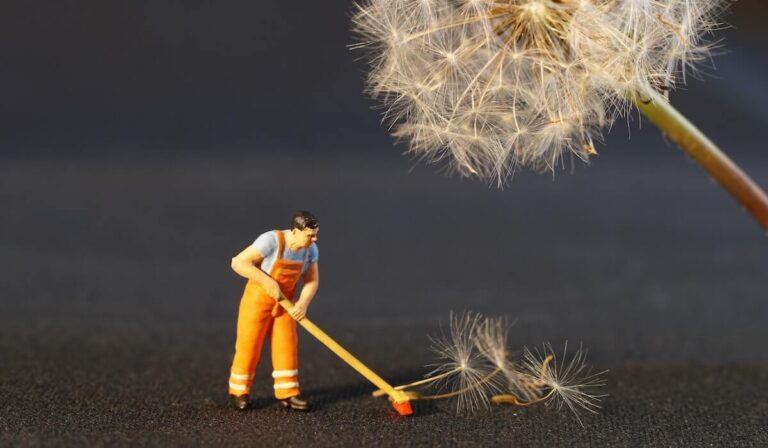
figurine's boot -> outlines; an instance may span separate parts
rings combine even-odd
[[[311,406],[310,402],[298,395],[279,400],[281,404],[284,408],[292,410],[304,412],[308,412],[311,410]]]
[[[232,405],[234,409],[241,411],[245,411],[250,409],[250,403],[249,396],[246,394],[237,396],[233,395],[229,395],[230,399]]]

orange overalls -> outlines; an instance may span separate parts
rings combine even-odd
[[[297,341],[296,322],[285,310],[256,283],[249,280],[245,288],[239,307],[236,344],[229,382],[229,394],[238,395],[249,394],[265,335],[269,336],[273,369],[274,393],[277,400],[299,395]],[[299,280],[310,249],[305,249],[304,259],[300,261],[284,260],[282,256],[285,242],[283,232],[276,229],[278,244],[276,258],[268,275],[278,283],[284,296],[292,301],[296,285]]]

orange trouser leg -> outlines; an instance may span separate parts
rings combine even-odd
[[[237,335],[234,358],[232,364],[229,382],[229,393],[233,395],[249,394],[253,380],[254,371],[258,362],[264,338],[271,326],[274,301],[267,297],[263,297],[264,293],[256,286],[250,283],[246,287],[239,308],[237,328]]]
[[[273,368],[274,390],[277,400],[299,395],[298,368],[297,339],[296,321],[285,311],[281,308],[274,319],[270,332],[271,352]]]

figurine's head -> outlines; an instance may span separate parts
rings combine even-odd
[[[293,215],[291,226],[291,233],[296,245],[300,247],[308,247],[317,240],[317,234],[319,230],[319,224],[316,217],[307,211],[299,211]]]

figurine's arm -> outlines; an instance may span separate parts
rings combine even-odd
[[[241,276],[257,283],[272,297],[276,299],[279,298],[280,290],[278,283],[261,270],[259,266],[264,257],[252,244],[246,248],[232,259],[231,266],[234,271]]]
[[[304,318],[307,312],[307,308],[313,299],[319,287],[319,273],[318,262],[314,262],[309,264],[303,278],[304,282],[303,287],[301,291],[299,300],[294,305],[291,314],[296,320],[300,320]]]

